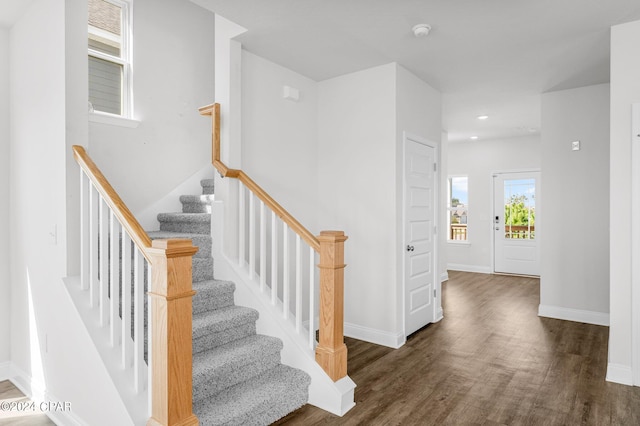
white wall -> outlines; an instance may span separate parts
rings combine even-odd
[[[559,310],[559,314],[544,315],[596,323],[607,323],[609,307],[609,84],[591,86],[542,94],[542,195],[544,226],[541,242],[542,261],[541,268],[541,289],[540,314],[549,309]],[[624,205],[614,203],[616,214],[616,220],[629,211]],[[572,151],[572,141],[580,140],[580,151]],[[570,317],[574,314],[587,318]]]
[[[406,254],[402,247],[404,247],[404,225],[402,221],[403,197],[403,169],[404,165],[403,134],[405,132],[424,138],[433,143],[440,151],[442,134],[442,109],[441,94],[433,88],[400,65],[396,65],[396,185],[396,215],[398,219],[396,229],[396,260],[397,268],[396,273],[398,286],[396,291],[398,300],[402,301],[404,297],[403,290],[403,261]],[[440,258],[443,254],[445,233],[440,232],[438,236],[439,255],[436,260],[438,270],[436,286],[438,296],[436,303],[439,310],[441,306],[439,280],[440,274],[446,270],[440,267]],[[397,324],[398,330],[403,330],[404,318],[404,313],[400,304],[397,314]],[[442,214],[439,219],[439,229],[444,229],[442,225]]]
[[[326,230],[341,229],[349,238],[345,244],[345,322],[351,324],[388,333],[392,337],[398,333],[397,315],[396,232],[396,184],[395,180],[396,130],[396,64],[389,64],[319,82],[319,140],[318,149],[319,227]]]
[[[441,99],[439,93],[397,64],[393,63],[319,82],[318,131],[318,148],[319,228],[324,229],[342,229],[349,237],[345,248],[345,334],[389,346],[400,346],[404,341],[404,325],[402,283],[402,205],[402,132],[406,131],[428,139],[439,145],[441,137]]]
[[[82,418],[90,425],[129,424],[128,417],[108,378],[64,288],[62,279],[66,273],[66,189],[68,149],[66,135],[66,36],[65,21],[68,16],[66,8],[73,3],[62,0],[37,0],[10,32],[10,148],[9,161],[10,186],[9,209],[11,227],[9,236],[11,273],[11,370],[23,385],[44,391],[54,400],[71,402],[72,416]],[[39,66],[33,66],[33,57],[38,57]]]
[[[321,231],[317,227],[317,174],[318,168],[317,149],[318,91],[316,82],[244,50],[242,54],[242,169],[270,194],[280,204],[313,233],[317,235]],[[299,90],[300,98],[297,102],[283,98],[283,89],[285,85]]]
[[[631,207],[631,104],[640,101],[640,58],[637,54],[637,47],[640,42],[640,20],[612,27],[611,38],[611,69],[610,154],[610,272],[609,276],[610,290],[610,322],[608,379],[631,383],[631,368],[632,364],[631,335],[632,329],[631,244],[630,231],[632,219],[629,214]]]
[[[0,27],[0,201],[0,234],[4,237],[0,238],[0,364],[10,360],[10,295],[9,250],[10,246],[8,236],[10,227],[9,222],[9,136],[9,30]]]
[[[447,143],[447,172],[449,176],[468,175],[469,206],[468,227],[468,242],[446,242],[446,254],[449,267],[453,269],[489,273],[493,271],[492,258],[492,225],[491,218],[493,213],[492,198],[492,172],[540,168],[541,161],[540,148],[540,136],[531,136],[496,140]]]
[[[133,57],[134,115],[140,122],[139,127],[134,129],[90,122],[89,131],[89,153],[129,207],[135,214],[159,199],[210,162],[211,121],[199,115],[198,108],[213,102],[214,43],[214,14],[192,3],[178,0],[135,0],[133,10]]]

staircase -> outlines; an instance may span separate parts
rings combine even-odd
[[[234,305],[235,283],[214,279],[211,232],[211,204],[213,200],[213,179],[201,181],[203,195],[184,195],[179,198],[183,206],[181,213],[162,213],[158,215],[160,230],[148,234],[153,239],[189,238],[200,249],[193,258],[192,268],[193,288],[197,293],[193,298],[193,411],[199,419],[201,425],[220,425],[245,424],[268,425],[308,402],[310,378],[307,373],[281,364],[282,342],[277,338],[256,334],[257,310]]]

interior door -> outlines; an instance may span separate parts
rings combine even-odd
[[[434,321],[435,315],[435,296],[434,291],[436,280],[435,255],[436,251],[435,224],[436,181],[435,177],[436,151],[435,147],[406,136],[405,142],[404,177],[404,247],[405,335],[410,334],[429,323]]]
[[[503,273],[539,276],[540,272],[540,258],[539,247],[540,223],[537,209],[540,177],[540,172],[498,173],[493,176],[494,196],[494,211],[493,216],[494,238],[494,272]]]

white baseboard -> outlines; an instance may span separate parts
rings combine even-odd
[[[447,265],[447,269],[457,271],[468,272],[488,274],[492,274],[493,272],[492,268],[488,266],[469,265],[449,263]]]
[[[612,363],[608,363],[607,368],[606,380],[610,382],[631,386],[633,385],[633,372],[631,367],[624,365],[616,364]]]
[[[440,282],[444,282],[449,280],[449,278],[448,271],[444,271],[446,272],[441,273],[440,278]]]
[[[540,304],[538,312],[538,316],[558,319],[591,324],[596,325],[609,326],[609,314],[600,312],[580,310],[576,309]]]
[[[349,337],[392,348],[397,349],[404,345],[406,341],[406,336],[402,333],[394,333],[370,328],[354,324],[344,322],[344,335]]]

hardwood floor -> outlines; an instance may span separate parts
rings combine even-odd
[[[55,426],[55,423],[49,419],[46,415],[38,410],[37,403],[32,407],[35,411],[30,408],[26,410],[5,410],[7,404],[12,404],[13,408],[17,404],[24,406],[30,407],[28,404],[30,400],[9,380],[0,381],[0,426]]]
[[[438,323],[429,325],[410,336],[404,346],[396,350],[352,339],[345,339],[349,352],[349,375],[357,384],[355,391],[356,406],[342,418],[330,414],[308,404],[276,423],[280,425],[596,425],[640,426],[640,389],[606,382],[608,327],[597,326],[538,317],[539,279],[454,272],[450,272],[449,281],[443,284],[444,319]]]

